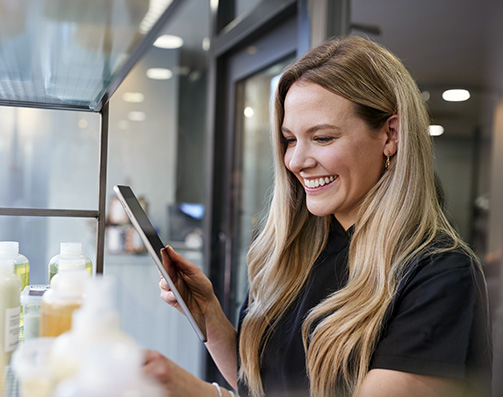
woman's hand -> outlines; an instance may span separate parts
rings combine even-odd
[[[144,350],[145,356],[144,371],[147,376],[156,380],[163,388],[167,396],[181,396],[185,397],[198,396],[217,396],[215,388],[209,383],[205,382],[186,371],[158,352],[153,350]]]
[[[209,305],[215,302],[216,298],[213,289],[212,283],[198,267],[177,253],[172,247],[169,246],[161,250],[163,265],[168,273],[176,288],[182,297],[197,323],[202,329],[206,329],[206,317]],[[182,310],[168,284],[163,277],[158,284],[161,290],[161,298],[166,302],[177,309],[183,314]]]
[[[233,326],[226,317],[214,292],[211,282],[200,269],[182,256],[175,252],[173,248],[168,246],[161,251],[163,264],[174,284],[182,296],[192,315],[202,330],[206,330],[207,341],[206,346],[220,371],[232,387],[237,388],[237,361],[236,332]],[[159,285],[161,289],[161,298],[169,304],[181,311],[173,293],[165,280],[161,279]]]

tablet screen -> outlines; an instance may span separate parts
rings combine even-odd
[[[139,234],[147,249],[151,255],[158,269],[167,282],[175,296],[179,305],[200,339],[206,343],[206,331],[202,314],[196,312],[192,313],[188,308],[186,304],[188,300],[189,296],[184,297],[176,287],[162,264],[162,260],[161,249],[165,247],[154,228],[138,200],[129,186],[119,185],[115,185],[114,191],[119,199],[133,225]],[[183,287],[185,293],[190,294],[189,288]]]

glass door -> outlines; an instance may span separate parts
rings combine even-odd
[[[273,162],[271,142],[271,100],[274,95],[278,79],[284,67],[295,59],[297,42],[297,25],[293,19],[279,26],[265,37],[249,45],[230,59],[230,79],[228,87],[229,104],[228,111],[230,116],[227,123],[231,140],[230,149],[232,153],[229,200],[230,204],[229,219],[227,223],[228,248],[226,254],[227,270],[227,311],[230,318],[236,323],[238,312],[248,290],[247,264],[246,257],[248,249],[260,227],[260,220],[267,215],[269,200],[273,182]]]
[[[238,187],[238,197],[234,204],[235,208],[237,227],[235,231],[235,251],[234,249],[236,310],[244,299],[248,288],[246,255],[249,247],[255,236],[259,231],[259,225],[262,218],[267,214],[273,179],[273,162],[271,142],[271,125],[270,120],[271,110],[271,102],[274,96],[278,79],[283,68],[293,58],[286,61],[281,61],[239,82],[236,87],[238,96],[236,101],[235,116],[237,121],[236,132],[240,137],[240,147],[237,152],[240,153],[239,166],[236,171]]]

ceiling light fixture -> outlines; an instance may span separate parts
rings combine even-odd
[[[173,35],[162,35],[156,39],[153,45],[158,48],[165,49],[174,49],[179,48],[183,46],[183,39],[177,36]]]
[[[163,68],[151,68],[146,71],[146,76],[151,79],[158,80],[166,80],[171,78],[173,74],[171,70]]]
[[[430,125],[429,128],[429,135],[432,136],[439,136],[443,134],[444,132],[444,127],[440,125]]]
[[[204,37],[202,40],[202,48],[204,51],[208,51],[210,48],[211,42],[209,37]]]
[[[148,3],[148,10],[140,24],[139,29],[140,33],[144,34],[148,33],[155,24],[159,19],[168,7],[171,4],[172,0],[150,0]]]
[[[470,93],[468,90],[464,89],[451,89],[447,90],[442,93],[442,97],[445,101],[454,102],[459,102],[468,100],[470,97]]]
[[[126,92],[122,95],[122,99],[126,102],[135,103],[140,103],[144,101],[144,96],[142,93],[138,92]]]
[[[245,107],[244,112],[245,117],[250,118],[254,116],[254,110],[253,108],[248,106],[249,107]]]

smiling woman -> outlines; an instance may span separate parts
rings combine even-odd
[[[261,231],[252,244],[247,257],[250,288],[240,313],[237,333],[226,318],[208,280],[197,267],[170,249],[163,265],[170,271],[177,271],[192,292],[196,302],[203,309],[208,336],[207,348],[227,381],[243,396],[359,396],[489,396],[491,384],[491,348],[485,282],[478,259],[453,229],[441,208],[433,170],[432,146],[426,109],[416,84],[401,62],[386,49],[370,41],[355,37],[345,37],[325,42],[285,69],[279,80],[274,103],[273,151],[275,178],[272,202]],[[211,384],[188,378],[166,358],[156,357],[158,376],[169,391],[193,395],[214,389]],[[172,293],[166,285],[161,284],[162,298],[172,305]]]
[[[365,39],[349,37],[326,42],[286,69],[279,82],[275,103],[275,191],[269,215],[262,233],[255,241],[249,252],[250,293],[242,312],[239,342],[241,392],[255,396],[280,394],[321,396],[344,395],[464,395],[459,390],[478,396],[490,394],[490,351],[485,284],[478,260],[450,225],[438,204],[433,171],[432,145],[428,130],[428,116],[418,88],[400,61],[385,49]]]
[[[305,187],[307,209],[316,216],[334,215],[346,230],[354,224],[359,206],[366,194],[377,182],[384,172],[385,159],[395,154],[397,149],[397,117],[392,116],[378,129],[371,129],[365,120],[356,114],[354,103],[314,83],[299,81],[292,85],[287,94],[284,102],[285,112],[282,129],[286,147],[284,159],[286,168],[293,173]]]

